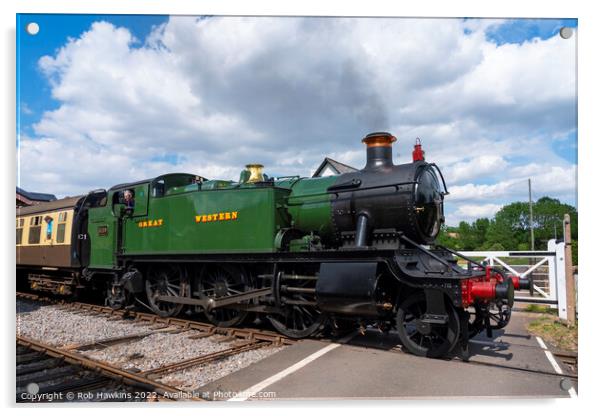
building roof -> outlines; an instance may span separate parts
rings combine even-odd
[[[313,177],[318,177],[322,176],[325,171],[329,168],[337,174],[348,173],[358,171],[358,169],[342,163],[328,157],[326,157],[316,170],[312,176]]]
[[[53,201],[57,199],[55,195],[51,194],[33,192],[29,192],[21,188],[17,187],[16,188],[16,193],[22,195],[28,199],[32,201]]]
[[[16,216],[21,216],[44,212],[49,212],[74,207],[77,203],[83,196],[77,196],[75,197],[69,197],[61,199],[48,202],[43,202],[36,205],[29,206],[23,207],[17,207],[16,212]]]

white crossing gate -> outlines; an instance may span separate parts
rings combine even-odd
[[[459,251],[462,255],[472,258],[478,258],[492,266],[500,267],[521,278],[529,277],[533,278],[534,273],[547,270],[547,286],[534,284],[533,288],[538,296],[515,296],[515,301],[528,303],[549,304],[554,308],[558,308],[558,314],[561,319],[567,319],[567,304],[565,262],[564,256],[565,250],[565,244],[552,239],[548,241],[548,251]],[[503,260],[509,258],[524,258],[527,264],[515,265]]]

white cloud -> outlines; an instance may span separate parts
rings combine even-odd
[[[34,114],[34,111],[30,108],[28,104],[24,102],[21,102],[20,105],[20,109],[19,109],[23,114],[30,115]]]
[[[494,215],[504,205],[496,204],[492,204],[474,205],[468,204],[466,205],[461,205],[458,210],[456,214],[471,217],[490,217]]]
[[[21,138],[21,181],[24,188],[66,195],[172,171],[189,171],[208,177],[236,179],[241,168],[248,162],[264,163],[268,172],[280,174],[309,174],[326,155],[360,168],[365,164],[361,138],[372,130],[391,130],[399,139],[394,153],[397,164],[410,160],[414,137],[421,136],[428,160],[439,163],[450,184],[450,201],[471,205],[494,205],[504,198],[524,197],[525,186],[515,184],[531,176],[536,192],[567,196],[574,192],[574,167],[552,151],[550,139],[560,140],[575,128],[575,37],[567,41],[557,37],[499,46],[487,41],[484,31],[500,21],[448,19],[224,18],[173,17],[137,43],[129,30],[103,22],[94,23],[88,31],[69,41],[53,55],[41,57],[39,67],[50,83],[52,95],[61,105],[44,113],[34,128],[34,137]],[[177,155],[177,167],[159,160],[166,155]]]
[[[571,166],[566,168],[555,166],[544,165],[538,166],[532,165],[528,165],[527,173],[521,172],[521,168],[516,168],[508,172],[512,178],[492,184],[478,184],[470,183],[463,185],[449,187],[450,194],[447,198],[452,201],[498,200],[512,198],[526,200],[525,196],[528,195],[528,179],[532,178],[532,188],[540,195],[556,196],[560,195],[565,196],[567,193],[576,192],[576,166]],[[516,176],[512,177],[513,172]]]
[[[478,178],[487,175],[503,173],[508,164],[508,162],[501,156],[493,154],[476,156],[471,159],[462,161],[451,166],[446,175],[446,180],[451,184],[473,178]]]
[[[477,218],[491,218],[504,206],[501,204],[497,204],[488,203],[484,204],[465,204],[459,205],[457,209],[452,213],[446,216],[446,223],[449,225],[458,225],[462,221],[472,222]]]

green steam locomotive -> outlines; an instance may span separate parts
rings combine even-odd
[[[143,305],[161,316],[174,316],[184,311],[202,314],[217,326],[238,326],[250,315],[264,317],[282,334],[296,338],[309,337],[327,328],[374,325],[386,331],[395,327],[405,348],[415,354],[432,357],[444,356],[459,344],[466,350],[470,336],[508,324],[515,289],[528,287],[531,282],[505,275],[502,271],[472,263],[468,269],[460,268],[451,250],[433,245],[444,219],[443,199],[448,190],[437,165],[426,162],[419,142],[415,146],[411,163],[393,165],[391,149],[396,138],[388,133],[372,133],[363,138],[367,151],[366,166],[360,171],[327,177],[311,178],[292,177],[272,178],[262,172],[262,165],[247,165],[238,181],[212,180],[193,174],[169,174],[150,179],[93,191],[87,195],[42,206],[23,208],[17,212],[17,229],[21,223],[21,242],[17,235],[17,271],[20,284],[27,282],[32,289],[68,294],[91,287],[105,292],[106,303],[117,309]],[[63,227],[63,241],[48,244],[39,234],[44,230],[34,225],[62,210],[67,227]]]

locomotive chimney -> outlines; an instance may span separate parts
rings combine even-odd
[[[364,170],[374,170],[386,168],[393,166],[392,155],[392,143],[398,140],[394,136],[387,132],[375,132],[368,135],[361,141],[366,144],[367,156],[367,161]]]

